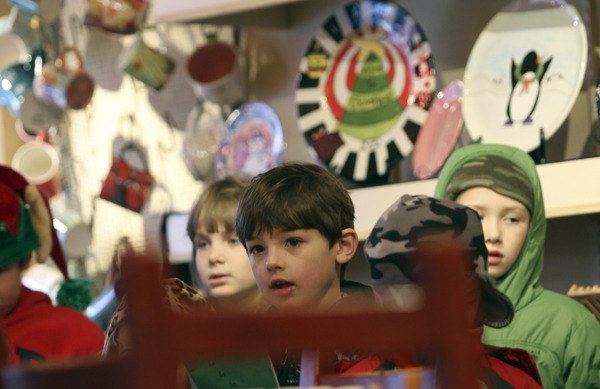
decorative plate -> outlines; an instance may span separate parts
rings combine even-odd
[[[547,140],[557,131],[570,112],[581,88],[587,63],[587,42],[585,26],[575,8],[560,0],[516,0],[494,16],[479,36],[470,54],[465,70],[463,112],[466,127],[472,140],[481,137],[482,143],[498,143],[512,145],[530,152],[540,146],[540,133],[542,128]]]
[[[357,0],[349,3],[333,12],[317,31],[300,63],[296,99],[299,116],[299,127],[315,157],[337,174],[359,184],[366,185],[387,177],[391,165],[411,153],[419,128],[427,116],[427,112],[435,87],[435,68],[430,46],[420,26],[406,10],[395,3],[382,0]]]
[[[226,131],[224,121],[221,117],[219,112],[212,109],[206,103],[198,106],[191,110],[187,117],[185,131],[182,148],[182,157],[187,168],[195,180],[208,181],[214,177],[215,169],[215,162],[219,147]]]
[[[222,178],[229,174],[244,178],[249,178],[266,171],[282,163],[283,141],[283,130],[278,116],[274,110],[266,104],[261,102],[245,103],[230,114],[226,122],[226,134],[219,147],[216,160],[216,178]]]
[[[413,156],[413,174],[420,179],[432,178],[438,172],[454,149],[460,136],[463,126],[462,106],[463,92],[463,83],[459,80],[455,80],[447,85],[442,91],[438,92],[429,110],[429,115],[420,130],[415,144]]]

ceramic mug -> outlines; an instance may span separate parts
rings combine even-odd
[[[4,69],[0,73],[0,104],[7,107],[15,117],[19,117],[20,109],[25,97],[32,87],[36,67],[41,67],[46,58],[44,50],[38,49],[34,49],[31,53],[26,55],[26,61],[14,64]]]
[[[11,163],[12,168],[23,175],[31,184],[36,185],[39,190],[48,198],[53,197],[61,191],[59,168],[59,156],[55,148],[43,140],[39,138],[33,141],[28,142],[19,147],[14,154]]]
[[[244,98],[245,86],[244,74],[241,59],[236,50],[233,46],[225,42],[213,39],[205,44],[195,49],[193,53],[188,57],[186,64],[186,70],[189,77],[196,96],[201,99],[206,99],[217,104],[231,104],[238,103]]]
[[[85,71],[82,58],[80,53],[75,47],[68,47],[63,49],[54,63],[44,65],[41,74],[36,75],[33,84],[33,90],[37,98],[47,103],[65,110],[70,108],[76,110],[85,108],[91,100],[95,89],[95,84],[93,80]],[[75,60],[71,67],[69,63],[69,57]]]
[[[35,140],[39,138],[44,139],[50,139],[57,135],[57,128],[53,126],[48,128],[40,129],[35,129],[25,125],[21,119],[17,118],[14,123],[15,123],[15,129],[18,136],[23,142],[30,142]]]
[[[127,49],[123,51],[119,61],[120,65],[124,72],[155,90],[160,90],[167,82],[174,70],[175,64],[173,60],[164,52],[148,46],[140,36]]]
[[[108,32],[122,34],[132,34],[140,30],[145,19],[148,3],[146,0],[88,0],[88,8],[84,20],[84,24],[104,30]]]

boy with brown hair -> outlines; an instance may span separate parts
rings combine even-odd
[[[236,218],[236,232],[248,252],[254,276],[264,298],[276,308],[281,310],[300,309],[329,309],[343,298],[340,282],[341,266],[349,261],[357,250],[358,237],[354,227],[354,206],[346,189],[335,176],[317,165],[296,163],[290,163],[275,168],[254,178],[242,196]]]
[[[283,311],[319,310],[357,308],[365,304],[366,293],[345,293],[340,285],[342,266],[348,263],[355,253],[358,245],[358,237],[354,227],[354,206],[346,189],[332,173],[316,165],[299,163],[289,163],[274,168],[253,178],[241,197],[236,218],[236,233],[248,252],[253,274],[264,299],[276,309]],[[299,360],[297,355],[286,355],[274,363],[280,386],[297,386],[299,382]]]

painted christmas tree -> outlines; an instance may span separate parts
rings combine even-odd
[[[363,61],[359,60],[362,65],[353,87],[342,118],[337,128],[338,131],[362,140],[366,140],[380,137],[390,130],[403,112],[403,108],[393,90],[381,60],[385,49],[380,42],[370,41],[362,41],[360,57],[367,56]],[[381,55],[376,54],[381,51]]]

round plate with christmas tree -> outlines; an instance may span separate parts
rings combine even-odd
[[[435,68],[430,46],[421,27],[405,9],[393,2],[381,0],[355,0],[334,11],[315,33],[300,64],[296,95],[300,129],[315,157],[340,176],[360,186],[366,186],[386,182],[391,166],[411,153],[420,127],[427,117],[427,111],[435,90]]]

